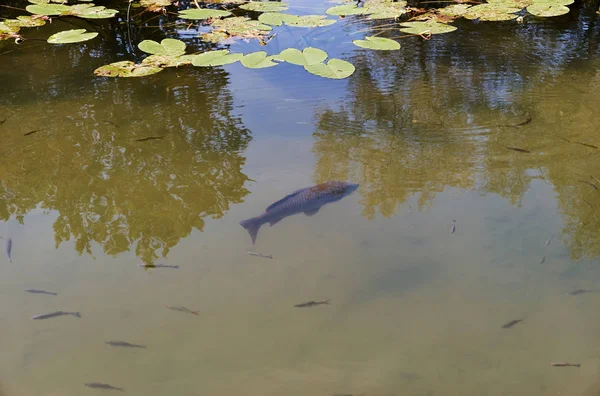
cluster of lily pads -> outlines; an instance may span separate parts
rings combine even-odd
[[[247,54],[235,53],[229,53],[229,50],[215,50],[193,55],[185,55],[186,46],[184,42],[176,39],[164,39],[159,43],[152,40],[144,40],[138,46],[140,50],[151,55],[138,64],[130,61],[122,61],[103,66],[94,71],[94,75],[109,77],[139,77],[155,74],[168,67],[177,67],[190,64],[199,67],[220,66],[234,63],[239,61],[245,67],[255,69],[272,67],[281,62],[302,66],[310,73],[327,78],[342,79],[351,75],[355,69],[353,65],[343,60],[334,58],[325,63],[329,55],[324,51],[310,47],[306,48],[302,51],[292,48],[285,49],[276,55],[269,55],[264,51],[259,51]]]

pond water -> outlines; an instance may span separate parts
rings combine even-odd
[[[596,3],[583,3],[561,18],[501,23],[457,22],[458,31],[424,40],[418,37],[401,38],[401,51],[367,51],[351,44],[379,24],[350,17],[323,29],[275,28],[277,35],[264,47],[253,41],[230,44],[232,53],[265,50],[272,54],[291,46],[314,46],[355,65],[356,73],[344,80],[325,80],[290,64],[252,71],[238,64],[213,68],[175,67],[142,79],[111,79],[93,76],[93,69],[114,61],[143,58],[129,46],[123,23],[55,19],[51,25],[27,31],[27,38],[42,39],[75,23],[101,33],[96,40],[57,47],[38,40],[0,42],[0,236],[13,239],[12,260],[0,258],[0,382],[7,396],[94,394],[84,383],[108,383],[134,395],[366,395],[370,396],[489,395],[600,395],[600,263],[600,117],[600,58]],[[359,190],[309,216],[299,214],[260,229],[255,246],[239,221],[261,214],[267,206],[295,190],[332,180],[359,183]],[[170,24],[176,17],[147,15],[143,26],[134,28],[131,41],[176,37],[186,42],[190,53],[204,48],[196,30]],[[332,3],[292,0],[291,12],[321,14]],[[81,319],[69,316],[37,321],[32,316],[59,310],[81,312]],[[130,342],[147,348],[117,348],[104,343],[112,339]],[[330,299],[330,305],[296,309],[295,304]],[[185,306],[199,315],[167,310],[164,305]],[[147,270],[138,266],[144,263],[180,266]],[[24,289],[43,289],[59,295],[28,294]],[[580,368],[550,366],[559,361],[581,364]],[[272,255],[272,260],[248,255],[249,250]],[[25,14],[12,9],[1,9],[3,17]],[[24,8],[26,1],[10,1],[11,6]],[[523,321],[504,329],[504,323],[519,319]],[[577,295],[566,294],[579,289],[593,291]]]

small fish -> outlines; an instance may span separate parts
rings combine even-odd
[[[181,312],[188,313],[195,315],[199,315],[200,314],[196,311],[189,310],[188,308],[181,306],[175,306],[165,305],[166,308],[177,311]]]
[[[524,121],[514,124],[510,124],[502,125],[508,127],[518,128],[522,126],[526,125],[532,122],[532,118],[531,116],[527,116],[527,117]]]
[[[565,138],[559,136],[558,138],[567,142],[570,143],[574,144],[578,144],[584,146],[596,149],[598,149],[598,147],[594,145],[589,144],[581,142],[571,141]]]
[[[360,185],[350,183],[335,181],[330,181],[316,186],[304,188],[291,193],[283,198],[267,207],[264,213],[258,216],[240,222],[240,225],[248,231],[254,245],[259,230],[262,225],[268,223],[272,226],[276,224],[283,219],[296,214],[303,213],[308,216],[312,216],[318,212],[320,208],[329,203],[338,201],[350,194],[357,189]]]
[[[592,290],[580,289],[567,293],[570,295],[574,295],[573,296],[586,293],[590,293],[593,292]]]
[[[111,121],[107,120],[103,120],[102,122],[109,124],[113,126],[117,127],[119,126],[115,123]]]
[[[450,229],[450,233],[453,234],[456,230],[456,220],[453,220],[453,221],[452,225]]]
[[[57,293],[45,291],[44,290],[32,289],[26,289],[25,291],[30,293],[39,294],[43,294],[52,295],[56,296],[57,294]]]
[[[596,190],[598,190],[598,187],[594,184],[590,182],[582,180],[579,180],[579,181],[592,187]]]
[[[113,346],[120,347],[139,348],[146,349],[146,346],[141,345],[133,344],[123,341],[107,341],[104,343]]]
[[[506,148],[515,151],[525,153],[530,153],[532,152],[528,150],[515,147],[503,146]]]
[[[7,120],[9,118],[5,118],[1,120],[0,121],[0,125],[4,124]]]
[[[164,139],[164,136],[151,136],[149,137],[137,139],[134,141],[140,142],[159,139]]]
[[[260,253],[249,251],[248,252],[249,255],[259,257],[272,259],[273,258],[272,255],[268,255]]]
[[[38,132],[42,130],[40,129],[36,130],[33,130],[24,134],[23,136],[28,136]]]
[[[6,241],[6,252],[9,259],[9,262],[12,263],[11,253],[12,249],[12,239],[10,238],[9,237]]]
[[[87,387],[96,389],[113,390],[120,391],[124,391],[124,389],[123,388],[115,387],[111,385],[103,383],[99,383],[94,382],[90,383],[83,384]]]
[[[555,363],[551,363],[551,366],[560,367],[579,367],[582,365],[580,364],[573,364],[565,362],[557,362]]]
[[[81,314],[78,312],[73,312],[57,311],[52,313],[36,315],[31,318],[34,320],[48,319],[50,318],[67,315],[71,315],[76,317],[81,318]]]
[[[545,247],[549,246],[551,242],[550,238],[549,240],[546,240],[545,245]]]
[[[315,301],[311,301],[295,305],[293,306],[296,307],[311,307],[321,305],[329,305],[330,300],[325,300],[327,301],[321,301],[317,302]]]
[[[137,266],[148,269],[151,268],[168,268],[179,269],[180,267],[179,265],[175,265],[157,264],[140,264]]]
[[[517,320],[513,320],[509,322],[502,326],[502,328],[510,328],[516,324],[523,321],[523,319],[519,319]]]
[[[546,258],[547,257],[543,256],[539,264],[543,264],[545,262]]]

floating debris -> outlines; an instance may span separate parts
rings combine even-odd
[[[107,341],[104,343],[112,346],[119,347],[137,348],[146,349],[146,346],[142,345],[133,344],[123,341]]]
[[[455,233],[456,229],[456,220],[453,220],[453,222],[451,226],[450,231],[451,234]]]
[[[325,300],[327,301],[318,301],[320,302],[315,301],[311,301],[295,305],[293,306],[296,307],[311,307],[321,305],[329,305],[330,300]]]
[[[25,292],[37,294],[45,294],[50,295],[57,296],[57,293],[45,291],[44,290],[32,289],[26,289]]]
[[[165,305],[166,308],[177,311],[191,314],[195,315],[199,315],[200,314],[196,311],[193,311],[185,307],[181,306],[175,306]]]
[[[517,320],[513,320],[503,325],[502,328],[510,328],[514,326],[516,324],[523,321],[523,319],[519,319]]]
[[[249,255],[259,257],[272,259],[273,258],[272,255],[268,255],[260,253],[249,251],[248,252]]]
[[[511,150],[524,153],[531,153],[531,151],[524,149],[515,147],[505,146],[504,147],[506,148],[510,150]]]
[[[151,136],[149,137],[137,139],[134,141],[140,142],[147,141],[151,140],[164,139],[164,136]]]
[[[582,365],[580,364],[575,364],[564,362],[558,362],[554,363],[555,362],[551,363],[551,366],[558,367],[579,367]]]
[[[12,239],[10,238],[8,238],[6,242],[6,252],[9,259],[9,262],[12,263],[11,253],[12,249]]]
[[[37,315],[31,318],[34,320],[37,320],[53,318],[55,317],[69,315],[81,318],[81,314],[78,312],[73,312],[57,311],[52,313],[44,314]]]
[[[99,383],[94,382],[90,383],[83,384],[87,387],[95,389],[113,390],[120,391],[124,391],[124,389],[123,388],[115,387],[111,385],[103,383]]]
[[[175,265],[157,264],[138,264],[138,266],[146,269],[157,268],[165,268],[180,269],[180,267],[179,265]]]
[[[594,291],[591,290],[581,289],[580,289],[567,293],[569,295],[573,295],[573,296],[586,293],[590,293]]]

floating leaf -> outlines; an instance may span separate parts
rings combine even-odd
[[[115,16],[118,12],[117,10],[107,9],[103,6],[95,6],[92,4],[77,4],[70,7],[68,14],[88,19],[102,19],[111,18]]]
[[[527,8],[527,12],[533,15],[540,17],[550,17],[563,15],[569,13],[570,9],[564,5],[555,3],[551,3],[547,2],[539,3],[537,1],[532,5]]]
[[[379,19],[396,18],[406,13],[407,12],[406,8],[407,2],[405,1],[379,0],[369,0],[364,8],[365,12],[364,13],[369,15],[367,19]]]
[[[348,77],[355,72],[355,67],[350,63],[343,60],[333,58],[326,63],[328,64],[322,63],[313,64],[304,66],[307,71],[313,74],[323,77],[333,79],[342,79]]]
[[[288,14],[269,12],[260,15],[258,19],[261,22],[268,25],[280,26],[284,23],[289,26],[302,27],[310,27],[329,26],[337,21],[330,19],[324,19],[327,17],[323,15],[311,15],[301,16]]]
[[[464,18],[472,20],[477,19],[483,21],[505,21],[514,19],[519,16],[514,14],[522,10],[520,8],[510,7],[503,3],[494,3],[482,4],[471,7],[463,16]]]
[[[265,68],[275,66],[278,64],[272,61],[277,57],[271,56],[267,56],[267,53],[264,51],[259,51],[257,52],[251,53],[244,56],[241,60],[242,65],[248,68]]]
[[[303,66],[320,63],[324,62],[328,55],[325,51],[315,48],[309,47],[300,52],[298,49],[293,48],[289,48],[282,51],[276,58],[296,65]]]
[[[185,10],[179,12],[179,16],[183,19],[187,19],[200,20],[211,18],[217,18],[227,16],[232,14],[228,11],[205,8],[197,9],[199,8],[193,8]]]
[[[219,66],[234,63],[241,59],[243,56],[243,54],[228,54],[230,50],[215,50],[196,55],[193,56],[192,65],[202,67],[215,66]]]
[[[400,31],[411,34],[421,35],[422,34],[441,34],[451,32],[457,29],[457,28],[453,26],[432,21],[422,22],[416,21],[411,22],[405,22],[400,25],[401,26]]]
[[[448,16],[455,17],[459,17],[466,13],[471,6],[472,5],[464,4],[455,4],[449,6],[438,9],[438,12],[443,15]]]
[[[93,73],[98,76],[113,77],[141,77],[151,75],[160,72],[164,68],[140,64],[136,64],[130,61],[122,61],[99,67]]]
[[[274,2],[254,2],[250,2],[242,5],[239,8],[250,11],[265,12],[274,12],[286,10],[288,9],[288,5],[286,3]]]
[[[155,12],[164,10],[164,8],[171,5],[173,1],[174,0],[140,0],[140,5],[147,8],[146,9],[146,10],[151,12]]]
[[[46,24],[46,22],[43,18],[39,17],[31,16],[18,16],[17,19],[8,19],[3,21],[7,26],[26,27],[37,27],[42,26]]]
[[[190,64],[192,63],[193,56],[191,55],[176,56],[162,55],[151,55],[143,60],[141,64],[145,65],[159,67],[177,67]]]
[[[272,29],[270,26],[262,24],[258,21],[252,20],[250,18],[242,17],[231,17],[221,20],[217,20],[211,24],[216,29],[202,35],[203,40],[204,40],[216,43],[230,37],[253,38],[262,39],[266,33]]]
[[[183,55],[185,52],[186,44],[182,41],[175,39],[171,39],[167,38],[162,40],[161,43],[151,40],[145,40],[139,43],[138,46],[140,50],[150,54],[169,56],[176,56]]]
[[[9,26],[4,23],[5,22],[0,22],[0,41],[18,37],[20,37],[16,34],[20,31],[20,27],[16,26]]]
[[[517,8],[522,9],[534,3],[534,0],[488,0],[487,3],[490,4],[494,4],[508,8]],[[573,1],[571,0],[564,0],[567,1]]]
[[[41,15],[54,16],[60,15],[64,13],[67,13],[72,9],[68,6],[57,4],[36,4],[34,5],[30,5],[26,7],[27,11],[33,14]]]
[[[261,23],[274,26],[281,26],[286,19],[290,19],[291,15],[289,14],[278,13],[272,12],[267,12],[269,13],[264,13],[260,15],[258,19]]]
[[[96,37],[99,34],[96,32],[88,32],[84,29],[73,29],[59,32],[52,35],[47,39],[47,42],[53,44],[64,44],[81,42],[90,40]]]
[[[337,16],[359,15],[366,13],[365,8],[361,7],[361,9],[354,4],[343,4],[345,5],[340,5],[332,7],[326,10],[326,14]]]
[[[353,43],[358,46],[363,48],[377,50],[397,50],[401,47],[399,43],[394,40],[390,39],[371,36],[366,36],[364,40],[354,40]]]

